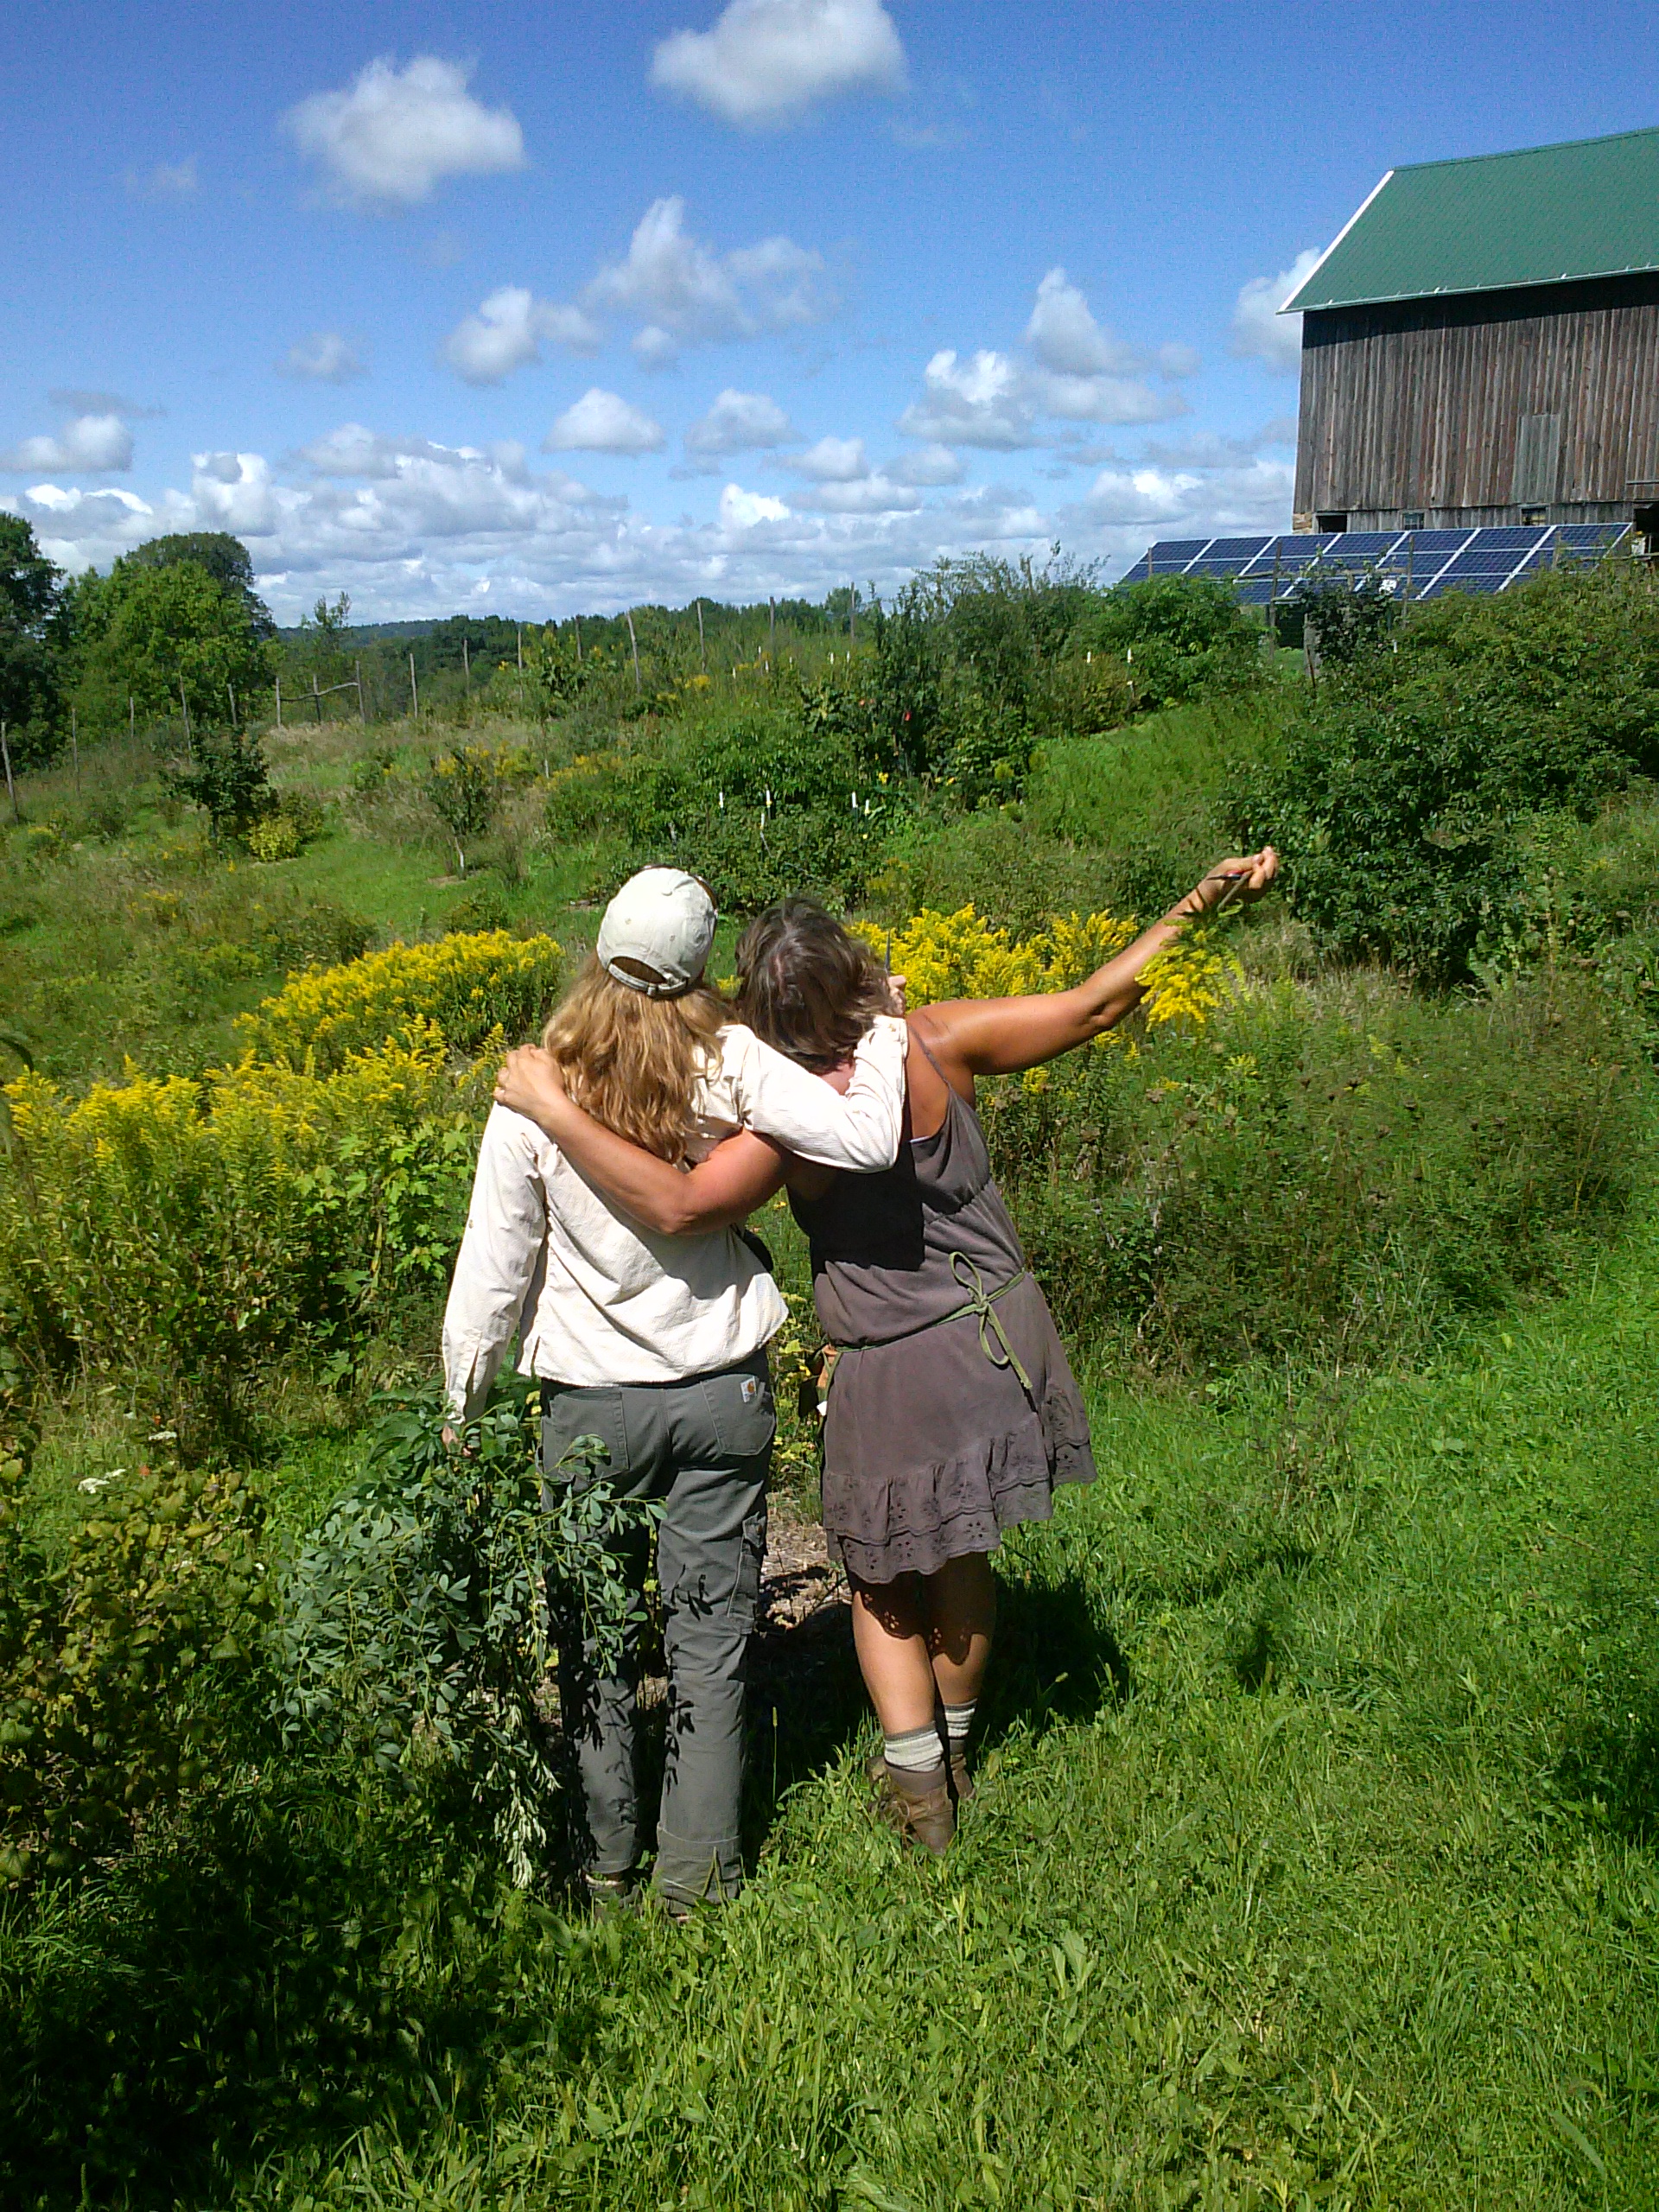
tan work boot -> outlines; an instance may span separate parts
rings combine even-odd
[[[944,1857],[955,1836],[956,1810],[947,1765],[943,1758],[934,1767],[917,1772],[890,1767],[884,1756],[870,1762],[869,1772],[878,1789],[877,1815],[907,1840],[936,1856]]]

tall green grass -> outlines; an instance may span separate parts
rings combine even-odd
[[[225,1831],[129,1866],[106,1890],[10,1923],[0,1944],[0,2016],[9,2051],[0,2142],[22,2202],[142,2200],[195,2205],[749,2207],[1031,2205],[1637,2206],[1659,2192],[1659,1878],[1653,1858],[1658,1682],[1652,1652],[1659,1529],[1652,1484],[1655,1239],[1645,1236],[1574,1296],[1449,1365],[1355,1382],[1263,1370],[1200,1398],[1138,1395],[1090,1376],[1101,1482],[1002,1553],[1003,1654],[981,1751],[982,1795],[949,1863],[910,1859],[866,1809],[849,1661],[774,1716],[764,1676],[754,1700],[757,1877],[736,1909],[693,1923],[588,1924],[496,1885],[448,1839],[282,1788],[230,1805]]]

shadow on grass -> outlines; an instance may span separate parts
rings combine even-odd
[[[575,2055],[597,2027],[575,2008],[556,2012],[547,1982],[567,1936],[550,1909],[501,1884],[483,1855],[444,1849],[428,1834],[369,1833],[346,1806],[257,1801],[224,1809],[188,1839],[130,1863],[100,1891],[13,1907],[0,1932],[0,2161],[9,2203],[49,2208],[99,2202],[140,2207],[223,2203],[236,2177],[261,2159],[314,2148],[330,2153],[365,2124],[415,2135],[438,2117],[477,2118],[500,2059],[520,2041],[555,2042]]]

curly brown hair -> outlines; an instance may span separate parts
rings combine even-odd
[[[766,1042],[810,1069],[822,1072],[847,1060],[877,1015],[890,1011],[887,976],[867,945],[812,899],[791,896],[774,904],[752,922],[736,947],[737,1013]]]

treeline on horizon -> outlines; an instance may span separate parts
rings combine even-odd
[[[807,651],[816,658],[880,612],[875,595],[842,585],[818,604],[795,597],[734,605],[702,596],[677,609],[649,601],[617,613],[585,613],[543,623],[493,614],[353,624],[349,594],[320,598],[297,625],[278,626],[257,591],[250,551],[229,532],[162,535],[118,557],[108,573],[67,577],[43,555],[28,523],[0,513],[0,713],[14,769],[43,767],[70,746],[124,732],[189,749],[193,734],[280,717],[378,721],[455,707],[507,670],[518,678],[540,660],[581,666],[598,677],[651,669],[656,682]]]

